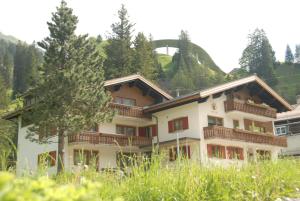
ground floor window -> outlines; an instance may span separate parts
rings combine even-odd
[[[185,146],[180,146],[179,148],[179,152],[181,156],[181,157],[189,159],[191,158],[190,147],[189,145],[183,145]],[[177,147],[174,147],[169,149],[169,161],[175,161],[178,157]]]
[[[42,166],[52,167],[56,165],[56,151],[49,151],[51,152],[47,152],[39,154],[38,155],[38,164],[39,166],[44,165]]]
[[[256,159],[259,160],[271,160],[271,151],[265,150],[256,150]]]
[[[233,159],[244,160],[244,157],[243,148],[237,147],[233,147],[229,146],[227,147],[226,147],[228,159]]]
[[[218,158],[225,159],[226,157],[225,150],[225,146],[218,145],[208,144],[207,145],[207,149],[208,157],[213,158]]]
[[[95,167],[97,169],[98,169],[99,157],[99,153],[98,151],[90,150],[74,150],[74,155],[73,157],[74,165],[79,165],[79,164],[83,165],[87,165]]]
[[[118,152],[116,156],[117,164],[121,169],[135,165],[137,161],[137,153],[127,152],[128,153],[124,152]]]

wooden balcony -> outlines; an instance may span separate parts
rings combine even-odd
[[[68,141],[70,144],[75,143],[81,143],[98,144],[102,144],[124,146],[141,146],[150,145],[152,144],[152,140],[151,138],[136,136],[128,136],[116,134],[106,134],[94,132],[85,132],[87,133],[76,134],[68,136]]]
[[[235,111],[239,111],[253,114],[267,117],[272,118],[276,118],[276,109],[266,106],[262,105],[249,103],[245,102],[245,103],[235,101],[231,99],[224,102],[225,108],[225,112]]]
[[[253,143],[266,144],[284,147],[287,147],[287,139],[284,137],[278,137],[271,134],[259,133],[244,130],[238,129],[227,128],[219,126],[211,126],[213,127],[208,127],[204,128],[204,139],[216,139],[214,138],[222,139],[235,140]]]
[[[143,112],[143,108],[141,107],[134,106],[130,106],[114,103],[110,103],[111,108],[115,109],[116,110],[118,115],[132,117],[139,118],[143,118],[150,119],[151,117]]]

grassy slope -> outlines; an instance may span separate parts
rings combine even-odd
[[[172,62],[172,56],[164,54],[158,54],[158,60],[159,62],[162,66],[163,71],[165,72],[169,69],[171,68]]]
[[[279,82],[275,89],[278,93],[287,99],[290,103],[294,104],[296,100],[296,99],[295,95],[300,94],[300,66],[299,64],[295,65],[281,64],[276,68],[275,72]]]

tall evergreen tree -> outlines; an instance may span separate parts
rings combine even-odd
[[[295,52],[295,62],[299,64],[300,62],[300,45],[296,45]]]
[[[132,43],[131,38],[132,40],[132,35],[134,24],[129,21],[129,17],[126,9],[124,5],[122,5],[120,10],[118,11],[118,15],[119,21],[111,25],[112,32],[108,39],[108,45],[106,46],[106,50],[107,58],[104,65],[105,69],[106,78],[113,78],[127,75],[136,72],[132,65],[133,51],[131,47]]]
[[[151,80],[157,80],[159,76],[160,71],[157,62],[156,63],[157,58],[152,45],[152,42],[148,40],[144,34],[139,32],[134,41],[134,50],[133,65],[138,72],[139,72],[146,77]]]
[[[240,62],[241,68],[245,69],[247,71],[251,74],[255,73],[266,81],[268,84],[273,85],[277,83],[277,80],[274,73],[275,54],[263,29],[256,29],[253,33],[249,35],[249,42],[247,46],[243,52],[241,59],[240,57]]]
[[[103,59],[100,55],[95,44],[87,39],[87,35],[81,36],[75,35],[76,26],[78,21],[77,17],[73,13],[72,9],[68,7],[65,1],[62,1],[56,12],[52,14],[52,21],[47,23],[51,35],[47,37],[38,45],[45,50],[44,63],[41,74],[41,79],[36,86],[31,92],[33,97],[38,97],[37,102],[33,104],[31,112],[24,113],[25,117],[29,118],[33,121],[33,125],[28,133],[27,138],[36,141],[35,133],[38,133],[42,138],[49,134],[49,132],[56,131],[58,136],[58,155],[57,172],[59,173],[63,170],[64,156],[64,140],[66,136],[88,129],[98,123],[110,120],[113,114],[109,108],[110,96],[105,90],[104,85],[104,72],[102,67]],[[46,137],[37,141],[43,143],[49,143]]]
[[[287,45],[285,55],[285,63],[291,64],[294,63],[294,56],[289,45]]]

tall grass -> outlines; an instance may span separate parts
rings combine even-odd
[[[41,176],[29,178],[30,177],[16,178],[11,174],[7,173],[0,173],[0,200],[6,201],[11,200],[37,200],[70,201],[74,200],[78,201],[110,200],[119,201],[123,200],[134,201],[150,200],[151,201],[159,200],[170,201],[197,201],[201,200],[224,201],[230,201],[234,200],[239,201],[270,201],[285,197],[300,197],[298,190],[300,187],[300,161],[293,159],[281,159],[277,161],[264,161],[257,163],[249,164],[242,167],[233,166],[225,168],[215,166],[205,167],[188,160],[179,160],[170,165],[163,164],[161,156],[154,156],[151,161],[145,160],[134,163],[127,174],[120,174],[120,170],[97,172],[92,169],[86,170],[79,173],[67,173],[51,178]]]

